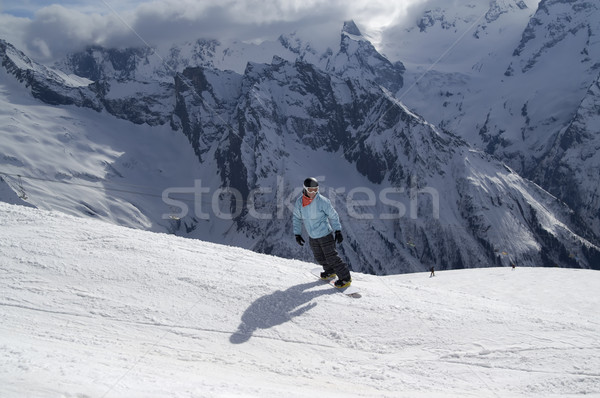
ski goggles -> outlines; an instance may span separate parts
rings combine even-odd
[[[317,193],[319,191],[319,187],[308,187],[304,186],[304,189],[308,192],[313,193]]]

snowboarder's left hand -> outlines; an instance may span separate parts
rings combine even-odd
[[[301,235],[295,235],[296,241],[300,246],[303,246],[305,242],[305,240],[303,239]]]
[[[343,237],[341,231],[335,231],[335,239],[337,243],[337,244],[341,244],[343,240]]]

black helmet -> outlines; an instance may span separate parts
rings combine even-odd
[[[304,179],[304,188],[312,188],[319,187],[319,183],[318,182],[315,178],[311,177]]]

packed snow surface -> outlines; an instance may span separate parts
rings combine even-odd
[[[539,397],[600,396],[600,295],[600,272],[588,270],[550,268],[491,268],[422,273],[380,277],[353,273],[354,285],[361,289],[362,298],[349,298],[309,274],[314,264],[263,255],[246,250],[117,226],[88,218],[0,203],[0,397],[497,397]]]

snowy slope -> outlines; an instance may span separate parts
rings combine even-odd
[[[596,271],[550,268],[494,268],[438,272],[433,279],[426,273],[381,277],[354,273],[354,284],[363,291],[360,299],[347,298],[308,274],[314,264],[257,254],[246,250],[120,227],[95,220],[0,203],[0,395],[7,398],[28,396],[159,397],[295,397],[316,396],[339,397],[551,397],[600,396],[599,295],[600,274]]]
[[[160,201],[162,190],[174,185],[184,186],[194,179],[197,169],[194,155],[185,138],[165,126],[153,127],[147,125],[139,126],[110,116],[105,113],[72,106],[49,106],[33,98],[28,91],[0,69],[0,159],[2,176],[14,192],[23,193],[30,204],[43,209],[55,209],[71,214],[85,214],[128,226],[163,231],[169,224],[161,221],[160,214],[169,213],[169,207]],[[0,192],[0,200],[10,202],[15,193]],[[19,179],[18,174],[28,177]],[[159,215],[152,218],[148,214]]]

